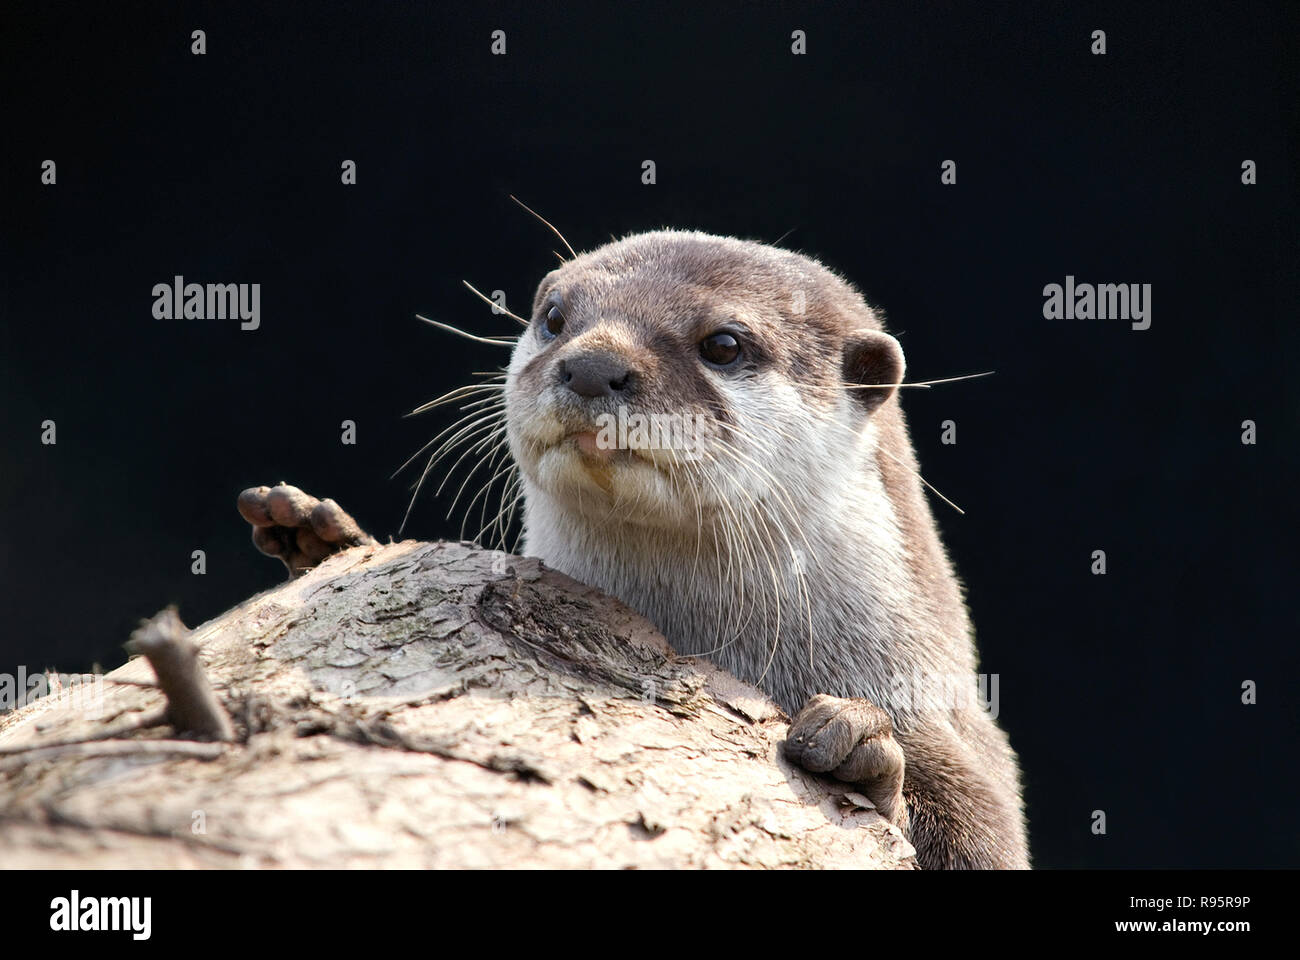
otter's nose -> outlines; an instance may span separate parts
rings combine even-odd
[[[627,390],[632,380],[632,372],[624,360],[611,352],[603,351],[588,351],[562,360],[557,368],[560,382],[580,396],[591,398],[613,395]]]

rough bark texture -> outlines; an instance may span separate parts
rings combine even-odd
[[[205,669],[237,732],[233,744],[183,742],[166,728],[73,747],[0,756],[0,867],[814,867],[911,868],[912,847],[848,788],[791,767],[779,754],[787,720],[763,694],[701,660],[675,657],[653,626],[617,602],[533,561],[456,544],[405,542],[348,549],[301,578],[258,596],[193,631]],[[146,660],[137,658],[107,676],[101,716],[53,696],[0,718],[0,748],[82,738],[162,709],[162,692],[139,684],[154,681]]]

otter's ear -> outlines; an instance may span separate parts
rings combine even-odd
[[[897,340],[881,331],[865,330],[851,335],[844,344],[843,361],[843,377],[851,396],[862,405],[866,412],[871,413],[891,396],[903,378],[905,367],[903,352]]]

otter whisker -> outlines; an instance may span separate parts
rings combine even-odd
[[[696,536],[695,552],[692,567],[691,579],[694,579],[699,569],[700,557],[703,538],[703,512],[698,490],[693,484],[689,484],[685,486],[693,497],[695,508],[696,522],[695,526]],[[669,467],[670,479],[676,487],[681,485],[677,483],[676,470],[677,465],[675,461]]]
[[[497,477],[506,475],[510,477],[503,486],[501,505],[493,519],[483,525],[475,536],[473,542],[483,545],[483,537],[491,530],[498,527],[505,505],[505,500],[513,491],[514,474],[513,463],[500,472]],[[497,538],[492,541],[500,549],[504,549],[505,545],[504,541],[505,531],[500,530]],[[490,489],[491,483],[484,489]]]
[[[778,494],[787,513],[787,520],[803,535],[802,527],[797,520],[800,514],[782,483],[764,466],[746,454],[742,453],[735,444],[725,442],[718,448],[730,454],[734,459],[745,461],[742,465],[761,472],[771,485],[774,492]],[[730,430],[732,434],[771,454],[771,449],[762,438],[743,432],[737,427],[715,418],[710,418],[714,425]],[[805,538],[804,545],[809,546]]]
[[[965,515],[965,511],[941,492],[928,481],[916,470],[899,458],[890,453],[881,446],[877,449],[884,453],[901,466],[916,476],[919,481],[937,496],[960,514]]]
[[[812,552],[804,528],[798,520],[799,515],[784,486],[766,467],[738,449],[734,444],[724,443],[718,447],[740,465],[765,476],[779,499],[778,504],[785,515],[786,523],[779,522],[779,518],[772,517],[758,503],[754,503],[756,512],[763,521],[766,529],[769,551],[774,551],[776,545],[772,540],[770,523],[776,522],[776,531],[783,541],[792,561],[796,560],[798,552],[786,532],[787,527],[795,530],[806,550],[805,556]],[[800,565],[796,561],[793,567],[796,589],[805,611],[810,658],[813,652],[813,617],[811,599],[806,577]],[[742,435],[748,442],[770,454],[772,450],[762,438],[745,434],[731,424],[714,419],[715,425],[729,429],[733,435]],[[742,487],[740,492],[753,502],[747,491]],[[764,422],[764,429],[772,428],[771,424]],[[775,657],[775,647],[771,655]]]
[[[779,535],[791,560],[797,593],[806,612],[806,623],[810,647],[810,657],[813,636],[811,599],[801,565],[796,562],[798,551],[786,533],[786,526],[770,515],[742,484],[737,490],[753,505],[755,516],[763,522],[760,531],[766,535],[768,565],[773,581],[773,589],[777,596],[775,642],[764,671],[764,677],[776,654],[780,636],[781,613],[780,609],[781,581],[771,560],[777,549],[772,536],[773,531]],[[747,466],[766,474],[778,492],[784,495],[784,488],[768,470],[731,445],[724,445],[721,449],[734,458],[740,466]],[[798,531],[805,547],[811,550],[801,525],[796,522],[793,505],[783,495],[784,505],[790,510],[789,525]]]
[[[492,542],[498,549],[505,550],[509,519],[506,515],[506,509],[507,499],[512,497],[519,492],[521,480],[517,469],[511,460],[512,469],[503,485],[496,512],[490,524],[486,524],[481,532],[480,536],[487,532],[492,538]],[[486,508],[487,500],[485,496],[484,507]]]
[[[740,619],[745,613],[746,578],[742,570],[737,585],[739,589],[734,593],[725,589],[727,583],[731,581],[733,567],[744,554],[738,549],[732,532],[741,529],[734,519],[734,511],[727,498],[723,497],[715,481],[706,474],[704,479],[714,492],[714,499],[723,515],[721,524],[716,514],[709,519],[713,533],[713,549],[717,579],[717,597],[728,597],[726,615],[718,617],[714,631],[715,646],[700,652],[700,656],[713,656],[721,652],[739,639],[748,623],[748,618]],[[727,624],[740,621],[738,625],[725,640],[722,636]],[[722,550],[725,546],[726,553],[726,568],[724,573],[722,563]]]
[[[782,619],[781,606],[782,591],[780,577],[772,557],[773,545],[770,535],[770,529],[765,522],[764,527],[769,533],[767,541],[768,550],[762,559],[765,560],[771,582],[774,601],[774,620],[773,631],[774,639],[771,651],[762,671],[756,682],[760,685],[765,678],[779,648],[782,633],[781,628]],[[766,521],[763,512],[748,490],[742,485],[737,487],[738,492],[749,501],[755,510],[755,514]]]
[[[418,415],[440,406],[480,393],[497,393],[505,390],[505,383],[499,384],[472,384],[458,387],[434,400],[428,401],[418,406],[404,415],[404,418]]]
[[[517,475],[516,482],[519,491],[514,498],[503,510],[508,518],[512,516],[518,505],[526,495],[526,490],[521,477]],[[523,523],[521,523],[509,551],[513,554],[518,554],[519,546],[525,532]],[[509,519],[502,527],[502,544],[504,548]]]
[[[447,470],[435,493],[435,497],[440,496],[456,470],[465,459],[473,453],[481,453],[504,433],[505,427],[499,421],[494,423],[485,431],[479,431],[478,438],[466,448]],[[469,477],[482,463],[481,459],[470,472]],[[468,475],[464,481],[468,483]],[[465,486],[462,482],[462,491]],[[451,508],[454,509],[454,500]]]
[[[462,280],[462,282],[468,289],[491,307],[497,312],[503,313],[511,317],[526,327],[528,322],[484,295],[473,286],[468,281]]]
[[[475,542],[482,542],[481,537],[486,533],[496,530],[493,542],[495,548],[507,553],[518,554],[518,541],[523,533],[522,527],[517,533],[513,545],[508,546],[506,542],[515,508],[525,495],[521,478],[516,470],[504,486],[496,516],[476,535]]]
[[[496,479],[503,474],[512,474],[515,469],[515,465],[509,455],[508,435],[503,434],[501,438],[488,454],[489,460],[488,468],[489,472],[494,470],[505,453],[505,462],[502,470],[490,478],[488,482],[480,488],[466,506],[464,519],[462,527],[462,540],[464,537],[464,529],[476,501],[482,496],[483,501],[480,513],[480,525],[486,523],[487,510],[490,498],[489,493]],[[507,479],[503,487],[508,486],[511,480]],[[476,535],[475,542],[480,542]]]
[[[433,466],[465,439],[476,435],[485,428],[472,425],[474,429],[463,438],[446,443],[431,455],[429,460],[418,481],[415,486],[399,529],[399,534],[404,531],[414,505]],[[490,428],[491,424],[488,424],[486,428]]]
[[[767,591],[756,577],[760,559],[748,525],[741,521],[730,497],[724,495],[715,481],[707,472],[702,477],[714,493],[714,500],[723,515],[711,517],[715,559],[718,575],[717,596],[728,597],[728,616],[718,619],[715,635],[719,640],[726,623],[735,622],[729,637],[700,655],[712,656],[725,650],[744,636],[750,624],[761,608],[767,610]],[[762,590],[757,600],[751,596],[750,580],[758,580],[752,585]],[[734,569],[738,591],[726,590],[726,584],[732,581]],[[726,569],[724,574],[721,564],[721,549],[726,548]],[[716,464],[716,459],[710,459],[710,465]]]
[[[447,434],[457,429],[460,425],[481,415],[482,411],[476,410],[461,417],[436,435],[413,454],[389,476],[389,480],[393,479],[422,454]],[[497,403],[504,407],[504,398],[497,398]]]
[[[474,450],[481,451],[482,455],[466,474],[449,507],[446,518],[450,520],[455,511],[456,506],[468,485],[471,478],[486,464],[490,478],[484,488],[490,488],[499,475],[491,475],[495,462],[505,444],[505,429],[503,424],[502,427],[474,445]],[[466,506],[462,526],[462,540],[465,526],[468,522],[468,514],[473,509],[473,498]],[[449,470],[443,482],[444,486],[459,464],[459,460]],[[462,455],[462,460],[470,451]],[[476,493],[474,499],[480,494]]]
[[[841,385],[848,389],[869,389],[901,387],[915,387],[926,388],[935,385],[974,379],[992,375],[997,371],[988,371],[974,374],[923,381],[909,382],[894,384],[857,384],[845,383]]]
[[[512,200],[550,229],[569,251],[570,255],[575,258],[578,256],[572,247],[556,227],[513,195],[509,195]]]
[[[487,395],[470,400],[456,409],[463,411],[470,411],[480,408],[484,408],[502,405],[503,395]],[[492,394],[498,394],[501,392],[495,389]]]
[[[489,492],[500,478],[510,473],[511,467],[507,466],[494,473],[492,471],[499,456],[501,443],[488,452],[479,463],[488,462],[489,479],[482,485],[465,506],[460,535],[462,540],[466,539],[465,535],[475,502],[482,496],[484,500],[484,508],[488,498],[484,495]],[[464,489],[463,485],[453,502],[452,508],[447,515],[449,519],[455,505]],[[479,469],[477,465],[466,478],[466,484],[470,476]],[[478,543],[482,528],[480,528],[480,534],[476,534],[473,542]],[[482,523],[484,514],[480,513],[480,523]]]
[[[444,322],[438,321],[416,314],[416,318],[434,327],[460,336],[476,342],[491,345],[513,347],[519,337],[503,337],[497,338],[480,336],[469,333]]]

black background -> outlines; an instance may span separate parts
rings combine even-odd
[[[996,376],[905,394],[922,471],[968,513],[931,501],[968,593],[984,670],[1001,675],[1001,716],[1024,767],[1033,856],[1038,866],[1300,866],[1295,818],[1296,472],[1296,34],[1295,5],[817,5],[474,5],[338,4],[321,7],[173,4],[11,6],[3,11],[4,129],[0,671],[115,667],[134,622],[173,600],[192,626],[280,579],[279,564],[255,554],[232,504],[241,487],[284,479],[348,506],[373,534],[396,534],[413,475],[388,476],[451,416],[400,414],[506,359],[505,351],[456,339],[418,323],[416,311],[486,334],[516,332],[460,286],[505,290],[515,312],[525,310],[559,243],[507,198],[512,192],[553,221],[579,250],[637,230],[676,225],[775,242],[825,260],[883,307],[918,379],[996,370]],[[179,274],[193,282],[261,283],[262,328],[245,333],[234,320],[154,320],[152,286]],[[1152,328],[1135,333],[1124,320],[1044,320],[1042,288],[1070,274],[1082,282],[1152,283]],[[406,533],[423,538],[459,535],[445,497],[418,502]],[[341,420],[358,422],[358,445],[339,444]],[[508,55],[489,55],[490,32],[507,31]],[[943,419],[958,422],[958,445],[938,443]],[[944,159],[958,161],[957,186],[939,184]],[[57,421],[58,445],[40,445],[42,420]],[[1108,575],[1090,575],[1092,550],[1107,551]],[[1258,422],[1259,444],[1241,445],[1241,421]],[[1242,160],[1258,163],[1258,186],[1240,184]],[[207,31],[207,55],[190,55],[192,29]],[[808,55],[790,54],[794,28],[808,32]],[[40,184],[42,160],[57,161],[58,185]],[[342,160],[357,161],[358,185],[340,184]],[[1095,28],[1107,30],[1107,56],[1089,54]],[[1092,810],[1107,811],[1108,835],[1091,835]],[[1246,679],[1259,683],[1259,705],[1240,705]],[[207,551],[207,575],[190,574],[192,550]],[[657,161],[658,184],[640,183],[642,160]]]

